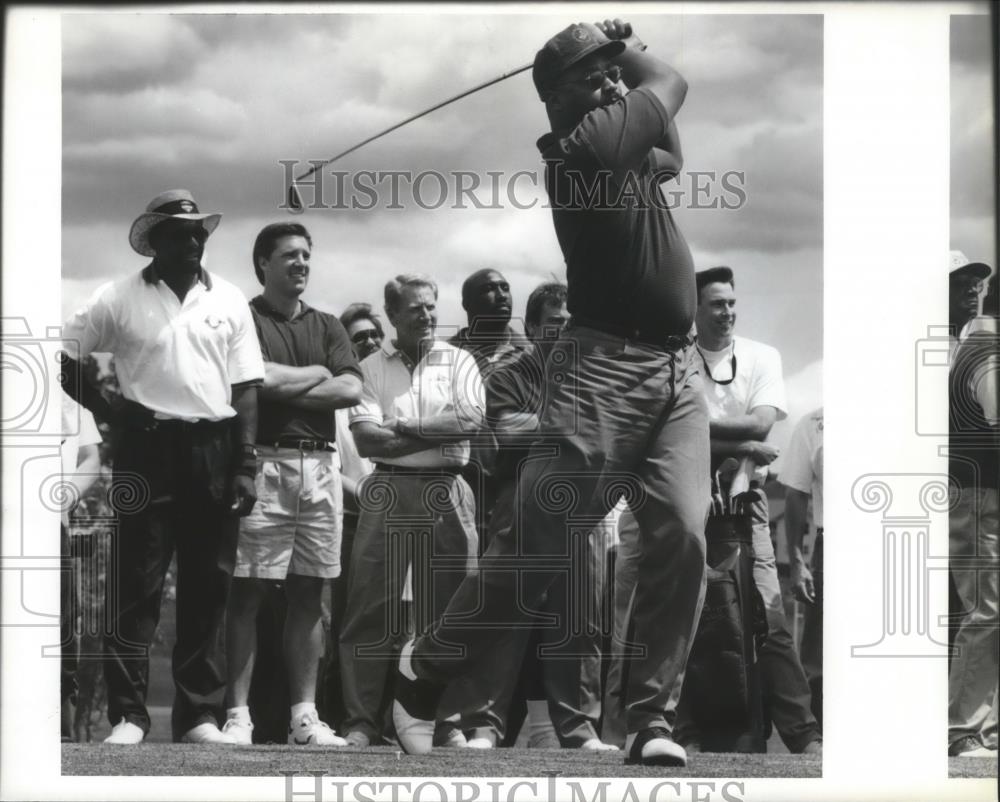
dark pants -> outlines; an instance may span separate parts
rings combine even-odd
[[[568,573],[559,573],[541,602],[541,612],[549,616],[549,622],[532,629],[518,629],[509,636],[510,648],[495,652],[493,659],[476,674],[481,696],[485,694],[489,703],[484,709],[462,717],[463,729],[473,729],[475,737],[488,737],[498,743],[505,741],[509,711],[519,689],[528,693],[527,699],[546,699],[557,736],[564,747],[576,748],[596,736],[601,713],[600,679],[606,531],[603,526],[593,530],[585,542],[574,538],[572,561],[575,571],[572,585]],[[501,485],[491,519],[488,538],[507,537],[514,518],[515,483],[511,481]]]
[[[375,742],[381,738],[385,712],[392,700],[389,682],[401,643],[409,636],[400,598],[408,562],[412,564],[414,626],[420,630],[441,614],[457,586],[475,565],[478,548],[472,491],[462,476],[437,473],[394,474],[376,470],[359,485],[360,517],[354,541],[344,619],[340,634],[340,666],[346,714],[342,732],[359,731]],[[441,702],[440,719],[482,707],[472,696],[473,680],[455,684]]]
[[[62,704],[77,704],[78,686],[76,675],[79,661],[80,641],[77,625],[77,616],[81,613],[72,563],[71,543],[68,527],[60,524],[60,549],[62,565],[60,577],[60,609],[61,675],[60,679]],[[70,733],[63,732],[64,737]]]
[[[804,619],[800,647],[801,662],[809,683],[811,694],[811,710],[821,730],[822,728],[823,684],[823,595],[824,591],[823,550],[823,532],[821,528],[816,536],[811,562],[811,570],[814,582],[815,601],[804,605]]]
[[[635,639],[644,652],[630,671],[626,693],[627,728],[631,734],[651,726],[672,726],[671,691],[682,678],[705,592],[705,522],[710,501],[708,420],[700,376],[691,357],[692,348],[672,352],[579,326],[570,328],[549,354],[540,430],[545,438],[533,444],[530,458],[522,465],[514,506],[515,522],[506,536],[497,535],[482,558],[479,572],[464,581],[436,625],[416,640],[412,663],[419,678],[438,684],[475,669],[478,662],[493,660],[503,634],[552,621],[539,608],[541,598],[561,574],[578,594],[583,574],[573,563],[573,539],[582,542],[625,493],[631,497],[641,533],[642,560],[636,588],[634,625]]]
[[[105,610],[114,623],[111,635],[105,637],[105,678],[108,690],[108,716],[113,725],[124,718],[148,732],[150,723],[146,705],[149,664],[148,653],[159,619],[164,580],[174,552],[177,558],[176,611],[176,643],[171,657],[175,692],[171,723],[174,741],[197,724],[222,720],[225,683],[222,627],[238,532],[238,519],[227,512],[224,499],[232,462],[232,425],[228,422],[190,426],[170,426],[150,432],[118,432],[114,456],[114,483],[109,494],[119,522],[113,537]]]

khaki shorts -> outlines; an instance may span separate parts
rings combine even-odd
[[[260,446],[256,484],[257,501],[250,515],[241,520],[234,576],[280,580],[291,574],[333,579],[341,574],[340,562],[343,508],[339,457],[336,452],[303,452],[293,449]]]

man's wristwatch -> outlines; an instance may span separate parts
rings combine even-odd
[[[257,462],[259,453],[255,445],[245,443],[241,445],[240,458],[235,471],[235,474],[255,478],[257,469]]]

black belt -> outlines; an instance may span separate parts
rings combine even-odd
[[[413,475],[417,476],[424,475],[449,475],[456,476],[461,475],[464,467],[456,466],[426,467],[411,467],[394,465],[376,462],[374,465],[376,470],[390,474]]]
[[[680,351],[692,345],[695,340],[688,335],[666,334],[655,332],[651,332],[637,328],[614,323],[573,316],[570,322],[571,326],[575,325],[593,329],[642,344],[649,345],[669,351]]]
[[[147,428],[151,431],[166,433],[201,432],[220,427],[230,427],[233,422],[232,417],[216,421],[204,419],[189,421],[178,419],[153,419]]]
[[[328,441],[315,439],[305,439],[289,437],[280,437],[275,441],[258,444],[278,448],[293,449],[303,451],[319,451],[332,452],[336,450],[334,446]]]

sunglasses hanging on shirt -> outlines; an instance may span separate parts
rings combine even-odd
[[[702,361],[709,379],[714,383],[721,386],[729,385],[735,380],[737,367],[735,348],[734,346],[730,362],[731,368],[731,374],[729,378],[724,380],[719,380],[714,377],[703,352],[698,347],[697,349]]]

